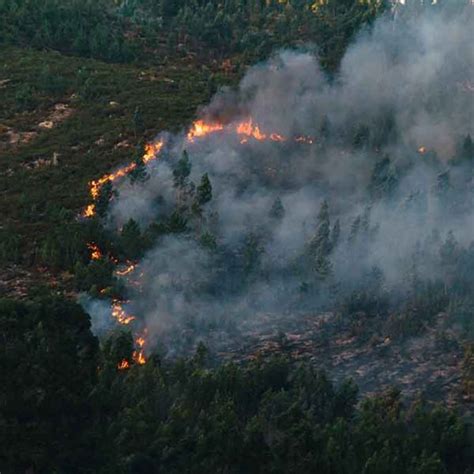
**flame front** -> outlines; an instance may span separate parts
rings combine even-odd
[[[126,176],[136,168],[136,163],[133,162],[120,168],[113,173],[107,174],[96,180],[92,180],[89,184],[89,192],[93,201],[97,200],[100,194],[101,188],[108,182],[113,182]],[[161,139],[157,141],[146,145],[144,154],[142,158],[144,163],[146,164],[155,159],[162,148],[164,143]],[[88,218],[93,217],[96,213],[96,204],[93,202],[86,206],[81,216]]]
[[[203,120],[196,120],[192,125],[190,129],[187,134],[188,141],[192,142],[196,138],[203,137],[211,133],[223,130],[225,125],[218,123],[207,123]]]
[[[250,139],[261,141],[286,142],[289,138],[275,132],[265,132],[250,117],[237,123],[231,123],[227,125],[217,122],[206,122],[202,120],[198,120],[192,124],[186,136],[188,142],[192,143],[198,138],[203,138],[211,134],[219,132],[228,132],[237,135],[240,139],[240,143],[247,143]],[[114,172],[103,176],[89,183],[89,191],[92,201],[84,210],[82,214],[83,217],[93,217],[96,213],[96,202],[100,195],[101,189],[107,182],[113,182],[125,177],[137,167],[135,161],[118,169]],[[114,298],[111,302],[112,315],[119,325],[128,325],[136,320],[135,316],[128,314],[124,307],[127,302]],[[132,354],[132,360],[135,364],[142,365],[146,363],[145,348],[147,341],[147,328],[135,335],[135,349]],[[145,146],[145,151],[142,158],[144,164],[148,164],[157,157],[164,143],[161,139]],[[137,264],[128,262],[124,268],[115,271],[115,275],[124,278],[136,270]],[[97,244],[89,243],[88,247],[91,253],[90,258],[95,261],[104,257]],[[313,144],[313,138],[306,136],[291,137],[292,141]],[[124,358],[117,366],[120,371],[130,368],[132,362]],[[108,254],[108,259],[117,265],[119,262]],[[130,280],[129,283],[137,283]]]
[[[248,119],[247,121],[242,122],[237,125],[236,131],[238,135],[244,135],[248,137],[252,137],[257,140],[262,141],[267,139],[267,134],[262,133],[258,125],[254,125],[252,119]]]
[[[208,123],[201,119],[194,122],[191,126],[187,134],[187,140],[192,143],[198,138],[203,138],[211,134],[225,131],[236,134],[240,139],[241,144],[247,143],[249,139],[254,139],[258,141],[265,141],[284,142],[289,140],[289,138],[275,132],[268,133],[263,131],[262,128],[249,117],[239,122],[226,125],[218,122],[210,122]],[[311,144],[314,142],[314,139],[308,136],[301,135],[292,138],[293,141]]]
[[[127,325],[131,323],[132,321],[136,319],[135,316],[127,314],[127,313],[123,307],[123,302],[122,302],[118,300],[113,300],[112,303],[112,316],[116,319],[119,324],[123,325]]]

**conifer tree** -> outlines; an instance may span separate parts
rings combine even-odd
[[[202,176],[201,181],[196,190],[196,199],[197,203],[201,206],[209,202],[212,198],[212,186],[207,173]]]
[[[178,188],[182,188],[186,183],[191,171],[191,165],[188,154],[186,150],[184,150],[180,159],[177,163],[173,171],[174,182],[174,186]]]
[[[134,161],[135,166],[133,170],[129,174],[131,184],[139,183],[143,183],[149,179],[149,175],[147,171],[145,163],[143,160],[143,155],[142,150],[140,147],[137,151]]]
[[[140,228],[138,224],[135,220],[131,218],[123,227],[120,237],[120,244],[121,250],[125,257],[131,259],[137,259],[142,255],[143,251],[143,244],[141,232]]]
[[[285,209],[282,202],[280,197],[277,197],[273,203],[269,213],[270,217],[277,220],[281,220],[284,217],[285,213]]]
[[[97,215],[103,218],[106,214],[109,207],[110,202],[116,194],[113,188],[112,181],[107,181],[101,188],[97,199],[95,203],[96,207]]]
[[[337,247],[337,246],[339,242],[341,229],[340,228],[340,222],[338,218],[333,226],[331,234],[331,248],[332,250]]]
[[[324,279],[331,272],[331,265],[329,259],[329,255],[332,249],[331,240],[330,220],[329,215],[329,207],[327,202],[325,199],[321,205],[318,216],[318,220],[316,232],[309,244],[309,250],[312,263],[314,269],[319,276]]]
[[[136,137],[143,132],[144,128],[144,124],[143,117],[142,115],[139,107],[136,107],[135,111],[134,112],[132,121],[134,133]]]

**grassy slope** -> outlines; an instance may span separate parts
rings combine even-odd
[[[0,86],[0,133],[8,127],[18,132],[37,131],[38,135],[30,143],[0,147],[0,223],[20,235],[25,253],[31,253],[54,223],[49,221],[44,209],[54,204],[76,212],[87,202],[88,190],[87,183],[123,162],[130,161],[134,151],[133,146],[143,139],[150,139],[161,130],[179,130],[192,118],[198,106],[209,100],[208,80],[212,73],[209,67],[188,59],[175,59],[153,67],[104,63],[96,60],[64,56],[55,52],[4,47],[0,48],[0,81],[10,81]],[[74,112],[71,116],[50,130],[40,130],[37,125],[48,118],[55,103],[68,103]],[[39,79],[46,64],[52,76],[58,75],[66,85],[59,92],[48,90]],[[50,160],[55,152],[60,154],[58,167],[46,166],[28,170],[24,165],[41,158]],[[86,70],[92,84],[92,93],[76,97],[82,86],[79,78],[81,68]],[[136,107],[140,108],[146,130],[135,137],[132,118]],[[31,90],[31,106],[25,108],[18,105],[18,96],[26,86]],[[115,148],[118,142],[129,141],[130,148]],[[216,75],[218,82],[227,82],[233,78]],[[111,100],[118,105],[110,106]]]

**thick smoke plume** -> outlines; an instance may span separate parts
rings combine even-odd
[[[221,90],[199,116],[208,123],[223,123],[224,130],[191,140],[184,134],[167,138],[161,158],[149,167],[150,178],[143,182],[122,182],[110,213],[110,226],[120,229],[131,217],[138,222],[143,233],[167,221],[177,209],[186,220],[187,231],[158,236],[153,249],[148,251],[131,281],[124,279],[132,312],[144,321],[151,336],[158,340],[175,328],[216,325],[236,326],[242,318],[288,311],[314,311],[335,306],[339,300],[371,278],[393,295],[408,290],[407,274],[417,263],[416,273],[422,278],[436,278],[440,271],[439,249],[451,230],[460,245],[469,246],[474,229],[472,164],[453,167],[465,136],[474,135],[474,49],[472,45],[472,11],[457,15],[428,15],[399,20],[384,17],[356,38],[343,59],[337,77],[328,78],[312,54],[282,50],[269,60],[250,69],[236,90]],[[286,141],[243,140],[231,131],[234,125],[250,117],[263,133],[287,137]],[[212,197],[197,214],[191,210],[197,187],[206,172],[212,185]],[[173,173],[185,149],[192,165],[190,176],[178,187]],[[322,217],[318,217],[323,201],[328,202],[329,229],[321,229]],[[322,249],[325,241],[331,248]]]

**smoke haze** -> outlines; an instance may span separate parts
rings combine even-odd
[[[132,217],[146,233],[152,224],[163,222],[178,208],[187,220],[187,232],[159,236],[153,249],[147,252],[133,278],[124,280],[130,301],[129,306],[156,338],[190,320],[204,324],[257,317],[261,312],[316,311],[333,307],[338,300],[360,286],[376,266],[382,275],[383,287],[393,295],[408,290],[406,276],[416,259],[418,275],[424,278],[442,277],[438,247],[452,230],[460,246],[470,245],[474,229],[472,166],[452,166],[464,138],[474,132],[473,110],[474,50],[472,43],[472,10],[460,14],[447,16],[440,14],[401,19],[380,18],[369,31],[361,32],[343,58],[338,76],[329,80],[312,54],[285,50],[249,70],[236,90],[221,90],[199,114],[205,121],[225,123],[224,130],[190,141],[185,135],[168,136],[162,158],[149,167],[150,179],[142,183],[121,182],[110,213],[109,226],[119,229]],[[309,248],[318,228],[318,214],[325,199],[329,206],[331,238],[335,237],[333,227],[338,219],[341,233],[330,252],[330,267],[325,278],[313,274]],[[245,143],[230,129],[250,116],[264,134],[276,133],[289,139],[285,142],[259,141],[250,137]],[[206,172],[212,185],[212,200],[202,206],[201,216],[190,211],[196,187]],[[185,149],[193,166],[187,183],[180,190],[174,185],[173,172]],[[215,238],[216,246],[203,245],[202,238],[208,234]],[[271,208],[280,200],[284,210],[275,214]],[[86,306],[90,313],[98,313],[97,302]],[[443,173],[449,169],[448,186],[443,187]],[[296,140],[300,137],[312,137],[313,143]]]

